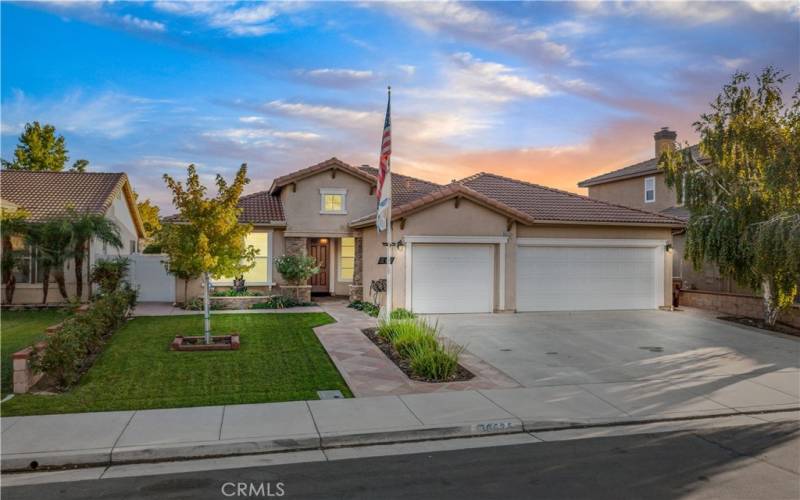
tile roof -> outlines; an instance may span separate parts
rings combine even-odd
[[[690,211],[684,206],[674,206],[665,209],[659,212],[659,213],[680,219],[688,222],[690,215]]]
[[[629,178],[633,178],[659,172],[658,161],[656,157],[645,161],[603,174],[578,182],[578,187],[586,187]],[[699,156],[699,149],[697,145],[690,146],[693,155]]]
[[[604,202],[576,194],[488,173],[479,173],[461,180],[458,182],[503,204],[526,214],[538,222],[552,221],[571,222],[641,224],[650,224],[670,226],[680,226],[683,222],[676,218]]]
[[[45,172],[2,170],[0,174],[0,195],[5,200],[9,201],[22,208],[29,214],[28,221],[39,222],[66,215],[68,206],[78,212],[105,215],[119,189],[127,183],[127,177],[125,173],[73,172]]]
[[[428,181],[392,172],[392,192],[393,202],[400,205],[410,202],[436,190],[441,189],[441,185]],[[378,173],[378,169],[367,165],[361,165],[359,169],[377,178]]]
[[[238,206],[243,210],[239,217],[239,222],[251,224],[267,224],[280,225],[286,222],[283,206],[278,195],[272,195],[267,191],[263,191],[243,196],[239,200]],[[174,214],[161,218],[165,222],[181,222],[179,214]]]
[[[409,202],[392,207],[392,220],[406,216],[432,203],[444,201],[457,197],[463,197],[493,209],[521,222],[530,224],[535,222],[531,216],[515,208],[511,207],[469,187],[459,183],[452,183],[425,194]],[[374,212],[349,223],[353,227],[366,227],[375,222],[376,215]]]
[[[304,178],[333,168],[344,171],[369,183],[376,183],[376,177],[367,173],[334,157],[329,159],[319,163],[274,179],[271,187],[269,191],[272,194],[277,194],[282,187]]]

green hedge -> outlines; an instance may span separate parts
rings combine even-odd
[[[39,355],[32,358],[31,363],[34,370],[41,372],[52,378],[59,387],[67,388],[76,382],[87,359],[101,351],[106,337],[112,333],[125,322],[128,311],[135,306],[138,292],[128,287],[100,296],[90,305],[89,310],[67,318],[62,324],[62,328],[49,338],[47,347]]]

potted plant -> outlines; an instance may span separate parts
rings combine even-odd
[[[278,271],[289,284],[281,287],[292,298],[300,302],[310,302],[311,298],[310,292],[312,286],[305,284],[310,278],[320,272],[320,268],[317,264],[316,260],[312,257],[301,255],[285,255],[276,259],[275,263]]]

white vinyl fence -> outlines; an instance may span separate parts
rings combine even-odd
[[[175,277],[167,273],[163,263],[168,260],[168,255],[158,254],[133,254],[126,256],[130,262],[129,280],[131,285],[139,290],[138,302],[175,302]]]

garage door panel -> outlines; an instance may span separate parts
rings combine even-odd
[[[573,247],[519,246],[517,253],[517,311],[640,309],[655,308],[655,275],[656,269],[654,249],[637,247]]]
[[[494,270],[493,257],[494,253],[492,245],[464,244],[414,244],[412,254],[412,268],[411,279],[412,309],[419,313],[450,313],[491,312],[493,308],[493,282]]]

